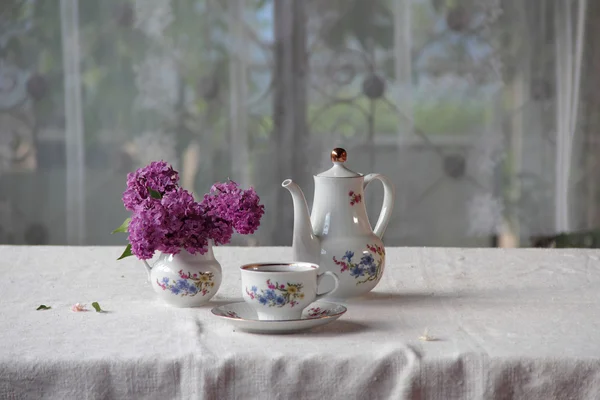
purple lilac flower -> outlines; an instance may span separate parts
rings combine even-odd
[[[157,250],[167,254],[178,254],[183,248],[192,254],[207,252],[210,239],[216,245],[229,243],[234,229],[241,234],[253,233],[258,227],[265,208],[259,204],[260,200],[254,189],[243,190],[233,181],[215,184],[201,203],[196,202],[191,194],[178,186],[179,174],[167,163],[161,161],[152,163],[128,175],[127,183],[128,187],[122,196],[125,207],[133,212],[128,230],[132,253],[141,259],[150,259]],[[151,196],[150,190],[158,192],[162,198],[156,199]]]
[[[207,232],[207,236],[212,239],[215,245],[220,245],[229,243],[233,234],[233,226],[227,221],[221,218],[211,214],[205,211],[205,223],[204,228]]]
[[[240,189],[235,181],[229,181],[225,183],[218,183],[213,185],[209,193],[205,195],[202,203],[205,207],[209,215],[218,217],[229,222],[238,233],[243,234],[253,234],[260,225],[260,220],[264,212],[264,205],[259,204],[260,199],[253,188],[245,190]]]
[[[162,242],[165,233],[161,223],[166,212],[160,203],[150,198],[146,198],[139,206],[136,212],[134,212],[128,228],[129,236],[129,242],[132,247],[132,253],[140,259],[147,259],[151,258]]]
[[[168,192],[176,190],[179,179],[179,175],[169,164],[163,161],[151,162],[148,166],[139,169],[133,173],[129,173],[127,177],[127,188],[123,194],[123,202],[126,209],[133,211],[146,199],[150,197],[149,188],[163,195]]]
[[[195,202],[192,195],[184,189],[180,188],[174,191],[166,193],[160,201],[148,197],[141,203],[133,214],[129,227],[129,241],[132,246],[132,251],[139,259],[150,259],[156,250],[169,254],[178,254],[183,248],[192,254],[198,253],[203,254],[207,251],[208,241],[208,232],[205,228],[205,220],[204,213],[199,203]]]
[[[161,200],[161,204],[168,212],[164,222],[166,232],[161,251],[170,254],[177,254],[182,247],[192,254],[198,253],[203,254],[207,251],[208,239],[208,233],[205,227],[206,223],[204,213],[199,203],[195,202],[193,197],[190,193],[180,187],[178,190],[166,194]]]

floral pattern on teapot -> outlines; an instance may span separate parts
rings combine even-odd
[[[171,280],[167,277],[163,277],[162,280],[157,279],[156,281],[157,285],[165,291],[168,290],[174,295],[187,296],[195,296],[200,293],[204,297],[215,284],[213,281],[214,274],[211,272],[201,272],[192,274],[188,272],[187,274],[182,271],[184,270],[178,270],[180,278],[176,280]]]
[[[261,289],[259,294],[257,286],[252,286],[249,291],[246,286],[246,293],[252,300],[256,300],[261,304],[270,307],[282,307],[288,304],[292,307],[298,304],[297,300],[303,299],[305,295],[302,291],[303,287],[302,283],[295,283],[279,284],[278,282],[274,283],[269,279],[266,281],[268,289],[266,290]]]
[[[350,201],[350,205],[353,206],[356,204],[360,203],[362,200],[362,195],[354,192],[355,191],[350,191],[349,193]]]
[[[334,255],[333,260],[335,264],[341,267],[339,272],[343,273],[349,271],[350,275],[356,279],[361,279],[356,284],[358,285],[367,282],[377,280],[382,272],[382,266],[385,253],[385,249],[383,247],[376,244],[373,245],[367,244],[368,252],[363,253],[363,254],[359,261],[353,261],[355,253],[349,250],[348,249],[339,261]]]

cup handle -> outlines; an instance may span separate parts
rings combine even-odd
[[[334,279],[335,283],[334,288],[331,290],[327,292],[321,294],[317,294],[315,298],[315,301],[320,299],[330,294],[335,292],[338,288],[339,284],[339,281],[337,276],[335,273],[328,271],[325,272],[317,276],[317,287],[319,287],[322,279],[327,275],[332,277]]]

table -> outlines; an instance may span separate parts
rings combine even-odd
[[[219,292],[208,306],[195,309],[175,309],[156,301],[141,262],[132,258],[117,262],[121,247],[34,247],[0,246],[0,398],[106,399],[111,398],[159,399],[182,398],[229,399],[311,398],[338,399],[600,399],[600,252],[593,250],[394,248],[387,248],[387,266],[380,284],[367,296],[347,302],[348,312],[334,323],[304,333],[268,336],[238,332],[209,312],[212,307],[241,299],[239,264],[267,260],[286,260],[291,254],[291,248],[216,248],[214,253],[223,266],[224,280]],[[69,307],[76,302],[89,304],[96,300],[107,313],[72,312]],[[426,328],[435,341],[420,341]],[[51,310],[35,311],[39,304],[51,305]]]

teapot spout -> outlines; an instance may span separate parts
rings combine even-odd
[[[294,210],[293,249],[293,253],[294,261],[300,261],[318,263],[320,258],[320,240],[313,232],[307,203],[304,195],[299,186],[290,179],[288,179],[282,182],[282,187],[286,188],[292,196]]]

